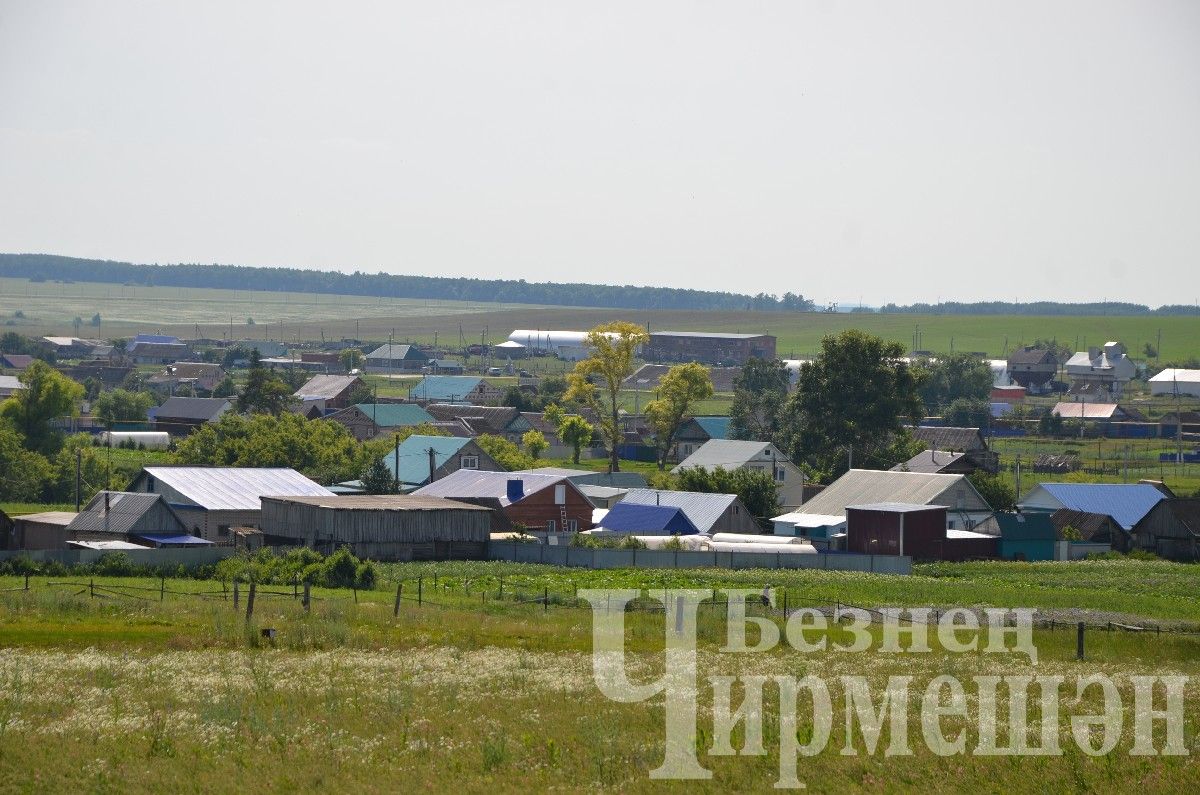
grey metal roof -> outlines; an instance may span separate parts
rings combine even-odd
[[[675,467],[673,471],[678,471],[685,468],[697,467],[705,469],[713,469],[720,467],[727,469],[737,469],[771,449],[772,445],[768,442],[716,439],[710,439]],[[787,458],[780,453],[779,455],[780,461]]]
[[[650,337],[683,337],[700,338],[723,339],[751,339],[771,336],[766,334],[757,334],[710,332],[674,331],[663,331],[659,332],[651,332]]]
[[[226,398],[169,397],[155,412],[155,418],[207,420],[213,419],[227,409],[232,403]]]
[[[87,505],[67,526],[69,532],[109,532],[115,534],[127,534],[134,530],[137,523],[144,515],[155,508],[162,498],[159,494],[124,492],[108,492],[108,509],[106,518],[105,503],[106,492],[100,491],[92,498]],[[165,532],[187,531],[185,526],[176,516],[175,525],[161,528]],[[164,502],[163,506],[173,517],[174,511]]]
[[[266,499],[290,502],[337,510],[412,511],[451,510],[489,511],[486,507],[435,497],[412,495],[346,495],[327,497],[305,496],[279,497],[266,497]]]
[[[738,499],[737,495],[657,490],[637,488],[629,490],[622,501],[642,505],[659,505],[680,508],[701,533],[710,533],[714,525],[734,501]]]
[[[149,475],[207,510],[260,510],[260,496],[330,496],[331,492],[293,469],[287,468],[191,467],[145,467],[138,481]]]
[[[889,502],[874,503],[850,505],[846,506],[847,509],[875,511],[898,513],[921,512],[935,510],[946,510],[945,506],[894,502]]]
[[[886,502],[917,504],[951,504],[946,507],[958,508],[946,494],[959,489],[964,497],[963,511],[990,511],[991,509],[970,483],[964,475],[866,470],[850,470],[796,510],[801,513],[835,515],[843,515],[847,506]]]
[[[548,475],[542,475],[525,472],[500,472],[460,469],[413,492],[414,495],[452,499],[498,499],[501,505],[508,505],[507,492],[508,480],[521,480],[524,496],[526,496],[558,483],[569,483],[565,478]]]
[[[959,452],[950,452],[938,450],[926,450],[919,453],[907,461],[892,468],[892,471],[901,471],[925,473],[936,473],[960,460],[966,454]]]
[[[933,449],[945,451],[968,451],[987,448],[979,428],[970,428],[942,426],[920,426],[909,428],[913,438]]]
[[[301,398],[333,399],[352,386],[360,380],[357,376],[329,375],[318,375],[311,378],[295,392],[294,396]]]

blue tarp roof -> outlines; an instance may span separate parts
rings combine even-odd
[[[712,439],[729,439],[730,416],[699,416],[693,418],[709,436]]]
[[[181,545],[211,545],[213,542],[192,535],[160,534],[141,534],[136,537],[164,546]]]
[[[1065,507],[1074,510],[1109,515],[1125,530],[1129,530],[1166,496],[1154,486],[1146,484],[1090,484],[1044,483],[1040,486]]]
[[[601,528],[606,531],[631,533],[643,535],[692,535],[700,532],[680,508],[668,506],[633,504],[619,501],[608,512],[601,523]]]

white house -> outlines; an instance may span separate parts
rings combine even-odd
[[[788,457],[772,444],[763,442],[721,439],[709,439],[671,471],[678,472],[683,469],[696,467],[711,471],[721,467],[727,470],[747,469],[771,474],[779,486],[779,495],[782,508],[787,509],[800,506],[803,502],[804,473]]]

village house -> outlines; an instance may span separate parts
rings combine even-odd
[[[591,528],[593,507],[584,494],[569,480],[553,476],[514,472],[494,472],[461,469],[413,492],[419,496],[439,497],[493,508],[491,532],[509,532],[520,529],[551,533],[584,531]]]
[[[677,473],[684,469],[695,467],[710,471],[720,468],[728,470],[746,469],[765,473],[771,476],[778,485],[781,506],[785,509],[802,505],[804,496],[804,476],[802,471],[784,454],[772,444],[762,442],[720,439],[710,439],[677,465],[671,472]]]
[[[211,545],[210,541],[191,535],[182,518],[171,508],[161,494],[101,491],[94,496],[83,509],[68,525],[66,543],[97,541],[122,541],[148,548],[170,547],[175,548]]]
[[[675,448],[672,459],[678,461],[688,458],[707,442],[714,439],[724,440],[729,438],[730,418],[726,416],[699,416],[690,418],[681,424],[675,435]]]
[[[1200,561],[1200,498],[1183,499],[1175,498],[1161,500],[1135,524],[1131,532],[1133,547],[1169,560],[1180,561]]]
[[[1136,410],[1116,403],[1086,402],[1075,402],[1059,401],[1051,410],[1052,414],[1063,418],[1091,424],[1107,425],[1116,422],[1145,422],[1145,416]]]
[[[999,455],[991,451],[987,442],[979,428],[943,426],[919,426],[907,428],[914,439],[924,445],[927,449],[951,453],[964,453],[967,459],[977,468],[993,474],[997,472],[999,467]]]
[[[523,434],[529,427],[516,408],[505,406],[486,406],[438,403],[428,403],[424,409],[438,421],[442,422],[459,421],[465,424],[475,436],[486,434],[499,436],[519,445]]]
[[[1162,491],[1150,484],[1054,483],[1041,483],[1034,487],[1018,504],[1022,511],[1038,510],[1052,512],[1064,509],[1111,516],[1127,534],[1156,505],[1167,497]]]
[[[394,481],[398,479],[400,491],[408,492],[462,469],[492,471],[502,471],[502,467],[473,440],[468,438],[418,435],[414,434],[403,441],[390,452],[384,455],[383,462],[388,468]]]
[[[132,364],[142,365],[152,364],[159,365],[170,364],[190,356],[191,352],[187,345],[177,337],[165,335],[138,334],[126,343],[125,356]]]
[[[1058,372],[1059,362],[1053,351],[1029,346],[1012,351],[1007,360],[1007,371],[1009,379],[1033,393],[1041,393],[1048,391]]]
[[[189,435],[203,425],[217,422],[222,414],[231,409],[232,400],[224,398],[169,397],[162,405],[150,410],[150,417],[156,430],[169,432],[173,437]]]
[[[232,527],[257,527],[260,520],[262,496],[332,496],[331,492],[293,469],[280,468],[155,466],[143,468],[129,487],[129,491],[150,494],[160,494],[184,523],[189,533],[219,544],[232,544]]]
[[[674,491],[643,488],[631,488],[620,501],[632,504],[662,506],[680,508],[699,532],[710,535],[717,533],[757,534],[761,532],[755,519],[737,495]]]
[[[967,478],[960,474],[940,474],[853,469],[845,473],[794,512],[805,514],[816,514],[829,517],[845,516],[847,506],[877,503],[900,503],[920,505],[939,505],[947,508],[947,529],[962,530],[973,530],[981,526],[992,517],[992,509]]]
[[[892,467],[890,471],[948,474],[970,474],[979,468],[975,461],[965,453],[934,450],[925,450],[917,454],[907,461]]]
[[[349,407],[354,391],[364,386],[364,382],[358,376],[344,375],[330,375],[325,374],[312,377],[293,394],[302,404],[316,406],[321,413],[325,414]]]
[[[0,354],[0,368],[17,371],[18,373],[24,370],[33,362],[35,357],[25,354],[13,354]]]
[[[1122,343],[1109,341],[1102,348],[1092,347],[1087,351],[1075,353],[1065,364],[1066,375],[1071,381],[1073,394],[1086,395],[1091,399],[1099,400],[1120,397],[1126,384],[1137,375],[1137,366],[1127,355],[1126,348]],[[1079,387],[1088,387],[1084,391]]]
[[[393,344],[389,343],[380,346],[366,355],[366,372],[371,373],[413,373],[418,372],[427,364],[429,357],[415,346],[404,344]]]
[[[427,375],[409,390],[410,399],[424,403],[454,403],[480,405],[498,403],[503,397],[502,390],[480,377],[474,376],[457,376]]]
[[[360,442],[372,439],[381,434],[393,432],[399,429],[434,423],[435,418],[419,405],[408,403],[370,403],[351,406],[328,415],[324,418],[344,425]]]
[[[221,366],[215,363],[193,362],[178,362],[168,366],[161,372],[147,378],[147,384],[156,391],[172,394],[181,387],[189,387],[211,393],[225,378],[227,374]]]

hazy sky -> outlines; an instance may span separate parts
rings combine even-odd
[[[920,2],[530,2],[312,3],[0,0],[0,251],[46,252],[147,262],[211,262],[675,286],[806,295],[846,303],[951,299],[1112,299],[1192,303],[1200,293],[1200,3],[1195,0]]]

